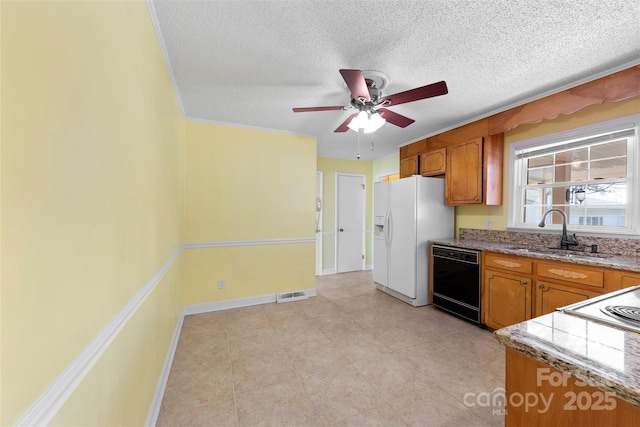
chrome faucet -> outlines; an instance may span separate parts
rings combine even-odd
[[[538,226],[541,227],[545,227],[545,220],[548,214],[555,211],[561,214],[563,219],[562,230],[562,235],[560,245],[560,249],[569,249],[569,246],[578,246],[579,244],[577,240],[576,235],[570,236],[567,235],[567,217],[565,212],[559,209],[554,208],[545,212]]]

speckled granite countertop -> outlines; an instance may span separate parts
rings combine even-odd
[[[494,336],[501,343],[561,371],[567,372],[590,385],[612,393],[616,396],[636,406],[640,406],[640,334],[611,327],[595,322],[559,312],[555,312],[495,331]]]
[[[636,272],[640,273],[640,258],[636,256],[627,256],[608,253],[603,253],[591,254],[587,252],[583,252],[562,250],[557,250],[558,253],[553,253],[546,247],[540,248],[541,252],[536,252],[536,247],[531,245],[529,242],[520,240],[518,243],[467,239],[441,239],[431,241],[435,244],[439,244],[454,247],[493,252],[522,256],[541,259],[553,260],[585,265],[589,265]]]

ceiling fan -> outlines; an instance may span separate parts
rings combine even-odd
[[[416,121],[386,108],[393,106],[447,94],[448,90],[445,81],[441,81],[388,96],[382,96],[382,87],[377,87],[376,78],[367,78],[362,70],[348,69],[339,70],[351,94],[350,105],[342,106],[307,107],[293,108],[293,112],[307,112],[358,109],[358,112],[349,116],[334,132],[346,132],[349,128],[356,131],[363,130],[365,134],[375,131],[387,121],[394,125],[404,128]],[[385,79],[383,85],[387,83]]]

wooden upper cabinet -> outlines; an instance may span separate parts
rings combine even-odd
[[[419,172],[419,155],[418,154],[410,156],[400,160],[400,178],[409,177],[413,175],[417,175]]]
[[[400,177],[402,178],[418,174],[425,176],[445,175],[445,183],[446,191],[445,204],[452,206],[471,204],[502,205],[504,134],[479,136],[472,139],[467,139],[472,131],[483,131],[475,126],[471,130],[463,132],[457,128],[456,132],[450,131],[433,138],[429,138],[404,146],[400,147]],[[455,137],[455,141],[448,140]],[[456,142],[461,140],[466,142]]]
[[[430,176],[441,175],[446,172],[447,151],[446,147],[442,147],[442,148],[421,153],[420,156],[420,174],[423,176]]]
[[[483,183],[483,138],[481,137],[466,142],[449,147],[447,157],[447,169],[445,181],[445,204],[451,206],[470,204],[479,204],[483,203],[482,191]]]

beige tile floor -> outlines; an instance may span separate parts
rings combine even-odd
[[[317,277],[317,296],[307,300],[276,304],[267,304],[185,317],[157,424],[161,426],[482,426],[503,426],[503,417],[494,414],[479,396],[494,396],[496,388],[504,386],[504,350],[488,332],[430,306],[414,308],[375,289],[370,272],[358,272]]]

